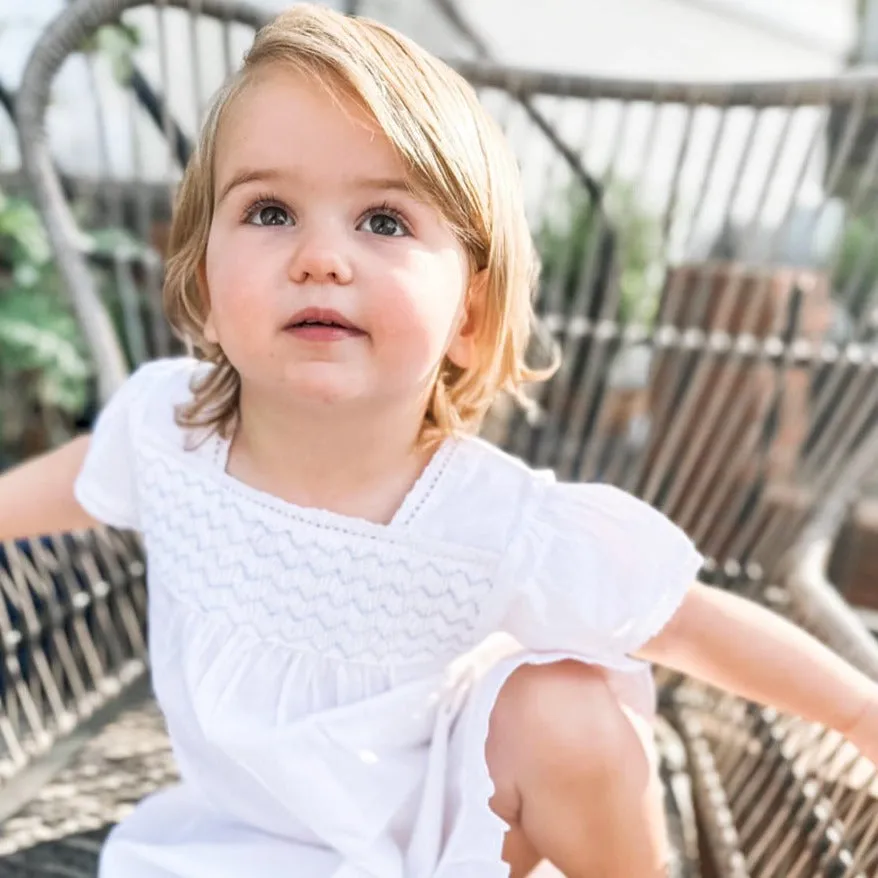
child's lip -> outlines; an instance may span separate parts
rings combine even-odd
[[[341,314],[333,309],[317,308],[311,307],[300,310],[289,319],[283,329],[288,330],[299,327],[305,324],[323,324],[327,326],[334,326],[352,332],[360,333],[362,330]]]
[[[316,342],[332,342],[361,337],[365,334],[358,329],[351,329],[334,324],[310,323],[305,322],[290,326],[284,330],[287,334],[303,341]]]

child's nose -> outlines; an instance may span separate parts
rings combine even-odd
[[[306,282],[348,284],[352,279],[352,268],[342,243],[336,236],[324,233],[308,233],[300,235],[290,260],[289,273],[291,280],[297,283]]]

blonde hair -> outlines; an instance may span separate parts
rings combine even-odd
[[[404,162],[414,188],[440,211],[455,232],[468,255],[473,273],[483,272],[483,305],[476,333],[476,357],[472,367],[462,369],[447,361],[441,366],[420,437],[428,444],[455,433],[477,431],[494,399],[504,391],[524,402],[523,385],[548,377],[552,369],[535,370],[525,363],[533,322],[532,300],[537,276],[537,260],[524,209],[517,166],[505,138],[462,76],[403,36],[378,22],[348,17],[322,7],[301,4],[284,13],[258,33],[242,68],[216,98],[181,183],[169,241],[168,263],[163,295],[166,313],[174,330],[199,357],[215,365],[195,386],[193,400],[177,412],[178,422],[186,428],[215,430],[228,438],[237,414],[241,378],[218,346],[203,335],[208,306],[199,286],[214,207],[214,163],[218,132],[227,109],[263,69],[276,64],[317,77],[357,100],[373,116]]]

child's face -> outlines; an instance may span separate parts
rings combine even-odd
[[[206,253],[204,276],[210,307],[205,334],[218,343],[241,376],[244,396],[315,403],[368,403],[375,408],[421,404],[446,353],[461,366],[472,353],[464,326],[468,265],[463,249],[439,212],[407,191],[405,168],[385,135],[353,101],[333,96],[304,76],[282,69],[267,70],[230,106],[219,135],[215,165],[215,211]]]

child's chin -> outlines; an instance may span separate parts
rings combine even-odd
[[[309,380],[302,377],[290,384],[290,395],[301,404],[322,407],[336,406],[364,401],[365,397],[364,389],[358,382],[333,380]]]

